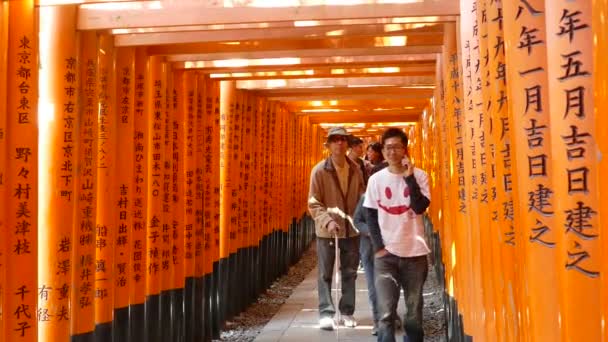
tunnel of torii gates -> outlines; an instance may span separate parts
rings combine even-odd
[[[385,126],[403,127],[409,135],[411,159],[431,176],[432,203],[428,211],[429,237],[444,290],[449,339],[489,341],[608,341],[608,258],[606,240],[608,232],[608,62],[607,0],[514,0],[324,1],[97,1],[21,0],[0,3],[0,341],[209,341],[229,319],[241,311],[295,262],[314,238],[314,228],[306,208],[310,168],[327,154],[322,148],[327,127],[339,123],[367,141],[376,141]]]

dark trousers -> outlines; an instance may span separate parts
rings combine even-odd
[[[378,298],[380,317],[378,337],[379,342],[395,342],[393,312],[395,312],[398,302],[401,288],[403,288],[407,313],[404,320],[404,329],[410,342],[423,342],[424,335],[422,322],[423,296],[423,285],[428,272],[427,256],[404,258],[390,254],[383,257],[375,259],[375,282]]]
[[[372,245],[370,237],[367,235],[360,235],[360,257],[365,273],[366,280],[367,284],[369,302],[372,308],[373,320],[375,324],[379,322],[380,316],[378,310],[376,288],[375,288],[374,265],[374,254]]]
[[[341,279],[341,296],[339,304],[339,309],[342,315],[353,315],[355,308],[355,284],[359,259],[359,236],[354,237],[339,239],[339,251]],[[317,237],[318,288],[319,308],[319,313],[320,317],[333,317],[336,312],[331,293],[331,289],[335,259],[335,243],[333,238],[321,238]]]

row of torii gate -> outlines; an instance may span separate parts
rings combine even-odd
[[[224,322],[241,311],[292,264],[314,238],[314,228],[306,213],[308,178],[311,167],[324,156],[322,116],[297,115],[287,104],[239,87],[234,80],[216,81],[205,73],[139,47],[119,46],[103,25],[129,26],[129,18],[149,23],[164,5],[169,13],[187,13],[198,7],[194,2],[121,2],[113,8],[103,1],[89,6],[26,0],[0,3],[0,341],[194,341],[216,338]],[[389,11],[435,14],[441,24],[442,45],[436,53],[434,88],[407,130],[413,161],[431,175],[432,199],[429,235],[444,288],[449,340],[526,341],[608,341],[608,260],[606,249],[608,206],[608,164],[608,65],[602,61],[608,50],[607,0],[436,1],[428,0],[419,3],[359,4],[359,12],[338,6],[303,5],[301,14],[328,20],[338,17],[390,17]],[[237,3],[236,10],[246,21],[258,11]],[[206,4],[211,14],[233,15],[230,8]],[[291,10],[278,8],[276,14],[275,20]],[[386,118],[396,121],[398,113]]]

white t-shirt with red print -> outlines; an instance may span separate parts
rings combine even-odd
[[[410,207],[409,189],[404,178],[405,174],[396,174],[389,172],[387,167],[373,174],[369,179],[363,206],[369,208],[378,210],[378,221],[385,249],[392,254],[402,257],[414,257],[429,254],[430,250],[425,240],[423,219],[423,215],[417,215]],[[414,167],[414,176],[420,188],[422,194],[430,200],[430,194],[428,176],[423,170]]]

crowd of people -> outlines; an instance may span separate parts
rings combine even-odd
[[[404,341],[423,342],[422,315],[423,302],[422,289],[428,273],[427,255],[431,252],[425,240],[422,216],[430,204],[430,194],[428,176],[424,171],[414,166],[409,157],[407,135],[399,128],[389,128],[383,134],[380,142],[370,143],[364,153],[364,140],[350,135],[343,127],[334,127],[329,130],[325,145],[330,155],[314,167],[311,173],[308,205],[309,211],[315,222],[318,270],[319,327],[330,331],[341,325],[352,328],[358,324],[354,316],[357,272],[360,262],[364,268],[374,324],[372,332],[380,342],[395,342],[395,332],[402,322],[395,312],[403,289],[406,311],[403,324],[405,334]],[[341,293],[337,311],[331,295],[331,288],[336,254],[340,261]]]

